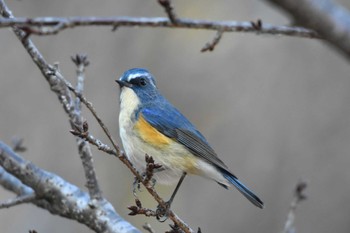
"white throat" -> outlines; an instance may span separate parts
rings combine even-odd
[[[131,121],[132,115],[134,112],[138,107],[140,103],[140,102],[138,97],[132,89],[127,87],[123,87],[120,96],[120,107],[119,122],[120,126],[125,126],[124,124],[129,121]]]

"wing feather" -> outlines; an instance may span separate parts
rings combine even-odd
[[[228,169],[226,165],[220,160],[214,150],[210,146],[207,141],[201,133],[175,108],[173,106],[165,108],[154,107],[152,106],[148,106],[140,110],[140,112],[146,121],[159,131],[161,133],[169,137],[178,142],[184,146],[193,153],[192,154],[198,157],[215,166],[220,169],[224,170],[232,174]]]

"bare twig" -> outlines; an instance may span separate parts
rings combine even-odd
[[[262,21],[263,20],[259,19],[255,21],[251,21],[251,25],[258,31],[260,31],[262,27]]]
[[[23,146],[23,138],[15,137],[12,138],[12,143],[14,151],[18,152],[22,152],[26,151],[26,147]]]
[[[32,202],[37,198],[35,194],[36,193],[30,193],[28,194],[24,194],[20,196],[10,199],[1,203],[0,204],[0,209],[3,208],[8,208],[17,205],[25,203]]]
[[[91,144],[97,147],[97,149],[98,149],[107,153],[114,156],[118,157],[117,151],[113,149],[98,139],[97,139],[87,131],[79,132],[81,131],[74,130],[69,131],[75,136],[82,138],[87,141]],[[87,122],[86,123],[87,125]]]
[[[152,178],[154,173],[154,170],[161,169],[162,166],[159,164],[155,163],[153,157],[146,154],[145,156],[146,168],[146,172],[144,180],[144,183],[148,184]]]
[[[77,138],[78,151],[82,162],[86,179],[86,186],[92,199],[100,200],[102,197],[102,193],[100,189],[95,169],[93,165],[92,152],[89,143],[84,140],[80,138]],[[76,89],[78,93],[82,93],[84,86],[84,81],[85,77],[84,72],[87,65],[90,65],[86,55],[81,55],[77,54],[76,56],[72,58],[73,62],[76,64],[77,68],[76,72],[77,74],[77,82]],[[70,119],[71,125],[72,128],[77,129],[84,131],[87,131],[87,123],[86,126],[84,121],[83,123],[83,118],[81,114],[81,103],[79,98],[76,98],[74,104],[74,111],[73,115],[74,117]]]
[[[142,207],[142,205],[139,199],[135,199],[135,206],[129,206],[128,209],[132,211],[128,214],[131,216],[140,215],[144,215],[148,217],[153,216],[153,217],[157,216],[156,212],[150,209]]]
[[[142,227],[150,233],[155,233],[154,229],[153,229],[149,223],[145,223]]]
[[[168,16],[168,17],[173,24],[177,24],[177,17],[173,6],[172,5],[171,0],[158,0],[159,4],[164,8]]]
[[[215,36],[212,41],[207,43],[201,50],[201,52],[212,51],[213,51],[215,47],[219,42],[222,37],[223,33],[223,31],[217,31],[216,35]]]
[[[304,181],[299,181],[296,186],[295,190],[294,191],[294,197],[292,202],[291,202],[289,211],[287,219],[285,224],[284,229],[282,233],[294,233],[295,231],[294,229],[295,213],[297,206],[300,202],[306,199],[307,197],[304,192],[307,186],[307,183]]]
[[[175,25],[167,18],[144,18],[122,17],[70,17],[66,18],[58,17],[48,17],[46,18],[4,18],[0,19],[0,28],[17,26],[21,28],[32,27],[54,27],[57,33],[63,30],[70,28],[92,26],[132,27],[169,28],[199,29],[206,30],[210,30],[228,32],[240,32],[253,33],[258,32],[251,22],[225,21],[216,21],[200,20],[177,18]],[[259,34],[277,35],[281,35],[306,38],[322,38],[319,34],[312,30],[301,27],[285,26],[277,26],[264,23],[259,31]],[[31,34],[35,34],[33,30]],[[57,25],[61,25],[58,28]]]
[[[311,29],[316,32],[330,44],[349,59],[350,59],[350,11],[333,1],[329,0],[316,1],[304,0],[266,0],[281,8],[284,11],[288,12],[297,24]]]

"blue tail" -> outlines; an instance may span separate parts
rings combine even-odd
[[[233,174],[226,172],[228,171],[223,171],[223,176],[239,190],[251,203],[260,208],[263,208],[264,206],[263,202],[250,190],[242,183],[239,181],[237,177],[236,178]],[[227,188],[226,185],[225,185],[218,183],[226,188]]]

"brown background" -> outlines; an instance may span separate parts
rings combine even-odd
[[[264,200],[267,207],[263,210],[257,209],[236,191],[226,191],[215,183],[199,177],[190,177],[186,179],[173,205],[174,210],[195,229],[198,225],[205,232],[279,232],[283,227],[294,187],[299,179],[309,180],[308,194],[309,199],[298,208],[296,222],[297,232],[349,232],[350,156],[350,104],[350,68],[348,62],[319,40],[237,33],[227,33],[213,53],[200,53],[201,47],[215,35],[213,31],[136,28],[119,28],[115,33],[106,27],[89,27],[66,30],[55,36],[31,37],[50,64],[59,61],[61,71],[70,82],[75,82],[75,68],[69,57],[79,52],[88,54],[92,65],[88,67],[84,93],[94,105],[114,135],[118,136],[118,101],[119,89],[114,81],[124,70],[134,67],[147,67],[155,76],[162,93],[184,113],[202,132],[220,156],[235,173]],[[41,167],[57,174],[80,187],[84,186],[84,177],[74,138],[69,132],[69,124],[61,106],[40,73],[13,34],[9,29],[0,29],[0,139],[8,143],[14,135],[23,137],[29,150],[22,155]],[[77,0],[63,1],[24,0],[7,2],[15,15],[24,17],[55,16],[164,16],[164,10],[154,1],[131,0],[127,1],[105,1]],[[270,6],[261,1],[182,1],[174,2],[179,16],[200,19],[249,21],[261,18],[263,22],[280,25],[288,23],[288,19]],[[166,224],[160,224],[149,218],[127,216],[127,206],[133,204],[131,189],[132,175],[119,161],[93,149],[96,168],[104,194],[124,217],[139,227],[148,220],[159,233],[168,228]],[[2,233],[24,233],[33,228],[40,233],[92,232],[83,225],[52,215],[45,211],[28,204],[0,211],[0,228]],[[107,142],[101,130],[86,110],[83,115],[88,119],[92,134]],[[139,194],[144,205],[153,209],[156,205],[145,191]],[[174,187],[156,187],[166,199]],[[0,200],[12,197],[11,193],[0,190]],[[342,0],[343,4],[350,6],[348,1]]]

